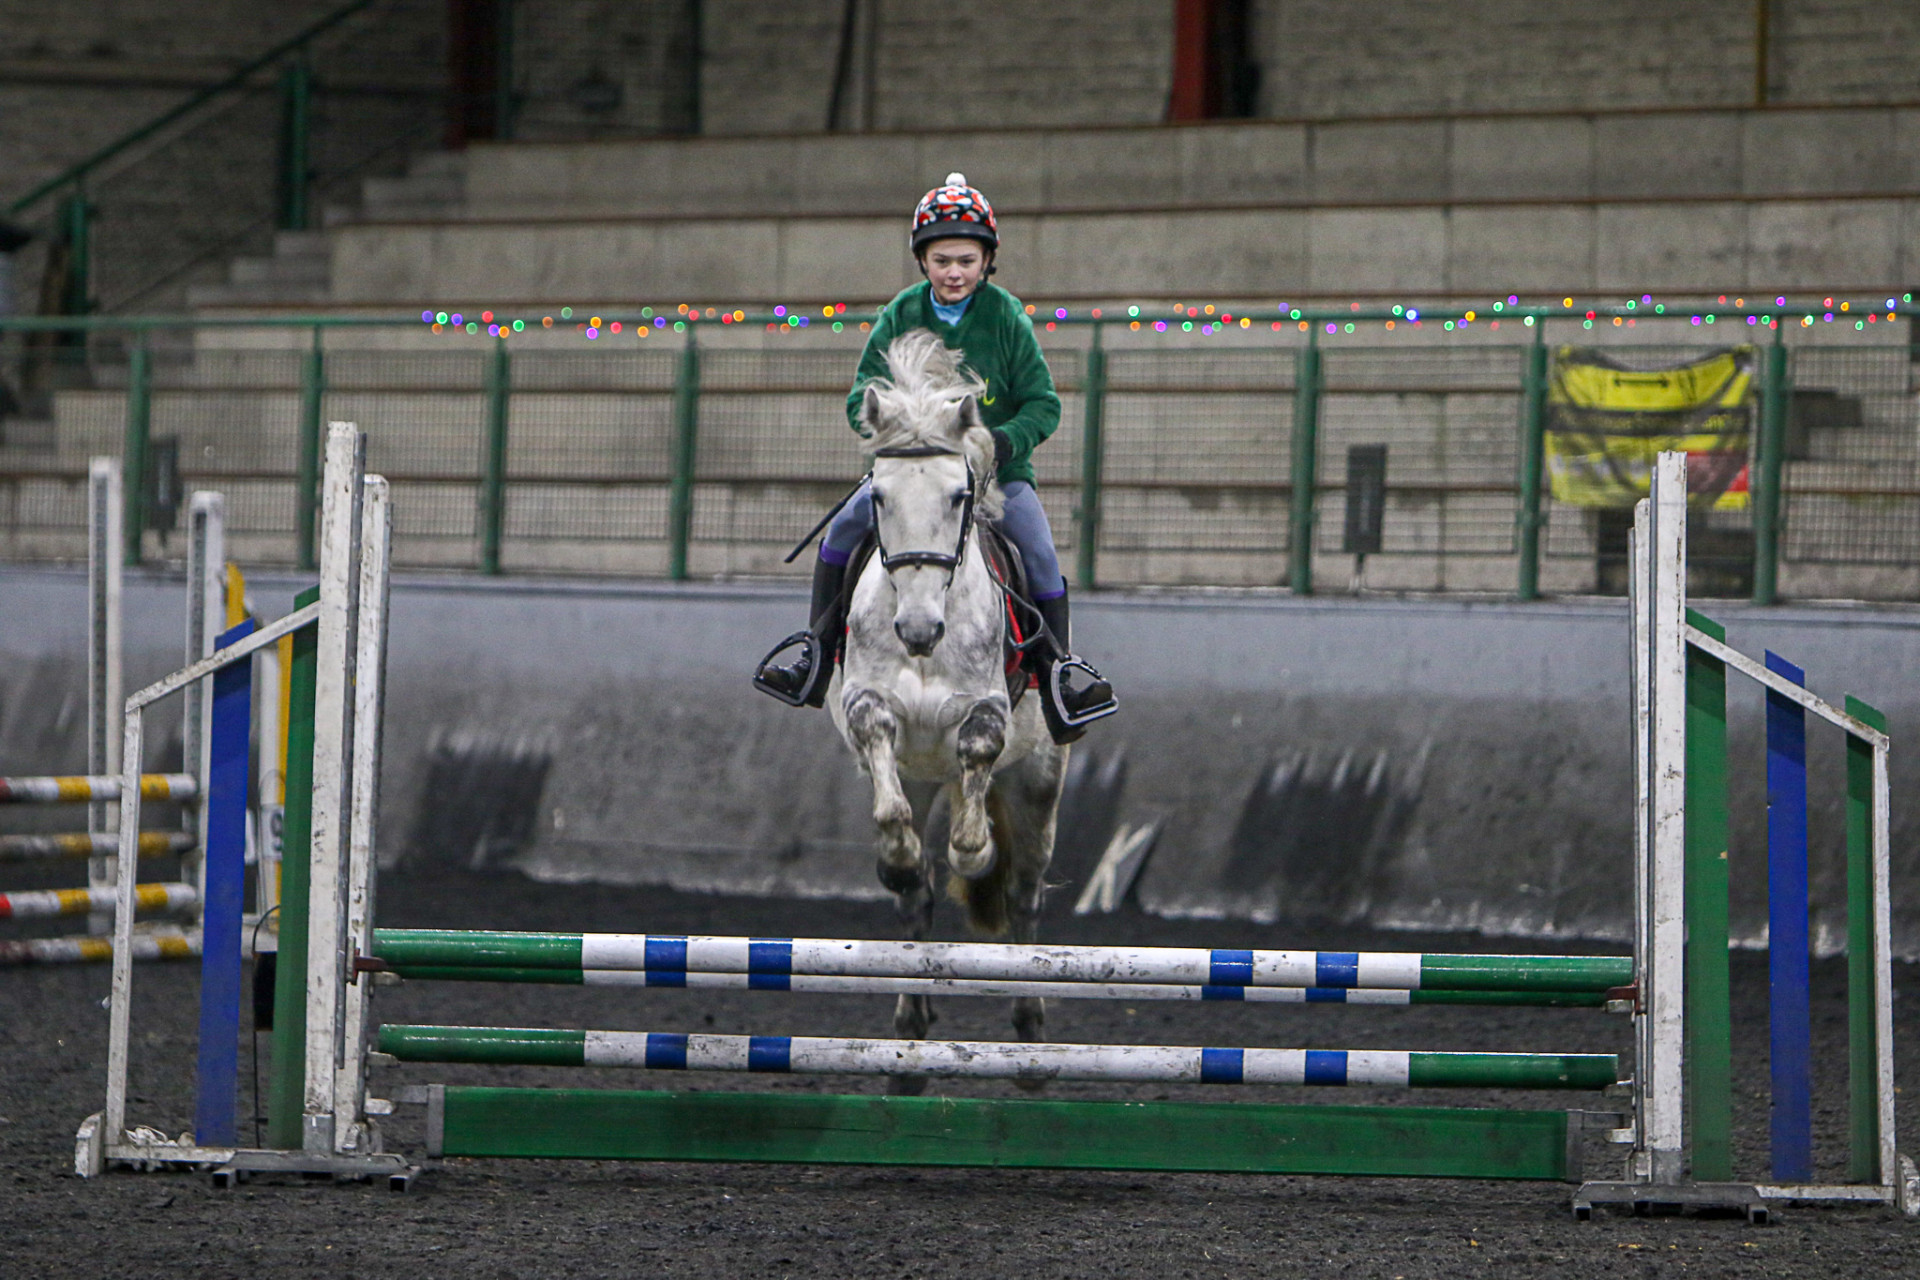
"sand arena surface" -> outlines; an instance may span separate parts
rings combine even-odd
[[[117,1174],[89,1183],[71,1175],[72,1132],[102,1102],[108,970],[71,966],[0,973],[0,1275],[147,1278],[179,1269],[208,1277],[459,1277],[706,1275],[888,1277],[1361,1276],[1888,1276],[1920,1274],[1920,1225],[1874,1209],[1784,1209],[1763,1229],[1737,1219],[1638,1219],[1602,1211],[1592,1224],[1572,1221],[1566,1184],[997,1170],[445,1160],[401,1196],[376,1187],[260,1182],[217,1192],[203,1176]],[[1628,1047],[1625,1019],[1585,1010],[1070,1002],[1050,1006],[1049,1034],[1057,1040],[1292,1047],[1606,1051]],[[897,936],[886,905],[706,897],[439,874],[383,877],[380,918],[391,925],[875,937]],[[379,991],[379,1014],[397,1021],[795,1034],[892,1034],[888,997],[412,983]],[[192,965],[140,968],[130,1118],[179,1131],[190,1123],[197,999]],[[1075,922],[1057,902],[1045,937],[1074,942],[1439,951],[1509,949],[1481,938],[1156,919],[1133,914]],[[376,1088],[399,1081],[860,1092],[882,1087],[873,1080],[410,1065],[376,1072]],[[1601,1095],[1062,1084],[1048,1096],[1609,1107]],[[1765,955],[1735,953],[1736,1164],[1745,1177],[1765,1174]],[[1815,964],[1816,1155],[1824,1176],[1839,1176],[1845,1118],[1843,964]],[[1903,1150],[1920,1151],[1920,1073],[1913,1064],[1920,971],[1897,971]],[[1004,1000],[942,999],[935,1037],[997,1039],[1011,1035]],[[388,1125],[392,1146],[421,1150],[421,1109],[406,1108]],[[936,1090],[1015,1097],[1010,1082],[952,1081]],[[1596,1142],[1588,1150],[1594,1176],[1610,1176],[1618,1153]],[[252,1062],[242,1053],[243,1098]]]

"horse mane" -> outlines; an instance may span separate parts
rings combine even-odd
[[[974,472],[977,514],[992,520],[1001,515],[1003,497],[995,481],[992,435],[979,418],[977,403],[987,386],[976,376],[962,370],[964,353],[947,347],[933,331],[920,327],[896,338],[885,353],[890,377],[876,377],[868,381],[863,419],[870,433],[864,450],[870,459],[881,450],[931,445],[962,452]]]

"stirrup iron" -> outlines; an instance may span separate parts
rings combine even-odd
[[[1084,673],[1092,681],[1102,681],[1100,673],[1086,661],[1067,654],[1051,663],[1042,689],[1049,727],[1070,731],[1083,731],[1086,726],[1116,713],[1118,709],[1117,699],[1110,695],[1103,701],[1078,712],[1070,711],[1065,702],[1067,675],[1076,670]]]
[[[752,679],[752,686],[790,706],[803,707],[821,705],[813,700],[832,679],[831,664],[825,660],[823,647],[817,635],[809,630],[803,630],[788,637],[775,646],[761,661]],[[809,678],[799,691],[791,693],[776,687],[766,680],[765,673],[777,657],[795,647],[802,647],[810,660]]]

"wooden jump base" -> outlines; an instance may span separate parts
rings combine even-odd
[[[1582,1113],[1413,1107],[1281,1105],[1174,1101],[1139,1102],[505,1088],[430,1085],[421,1091],[428,1115],[426,1155],[450,1156],[1124,1170],[1564,1180],[1580,1178]]]
[[[1245,1171],[1578,1179],[1581,1141],[1598,1126],[1632,1149],[1623,1181],[1581,1185],[1576,1213],[1599,1203],[1739,1205],[1758,1217],[1775,1198],[1911,1203],[1906,1165],[1892,1148],[1890,959],[1887,948],[1885,732],[1793,688],[1800,705],[1834,719],[1866,746],[1867,801],[1858,807],[1865,889],[1855,901],[1855,1050],[1856,1186],[1714,1182],[1726,1023],[1725,888],[1724,797],[1714,809],[1713,736],[1685,682],[1688,648],[1737,666],[1684,620],[1684,458],[1663,455],[1635,557],[1636,756],[1641,822],[1636,851],[1636,933],[1633,959],[878,943],[856,941],[374,930],[372,853],[390,520],[385,482],[363,475],[363,436],[345,423],[332,427],[322,490],[321,581],[287,617],[129,698],[124,773],[138,774],[143,707],[233,665],[280,634],[294,637],[287,822],[287,858],[266,1149],[162,1141],[126,1124],[132,955],[116,950],[106,1108],[80,1128],[75,1167],[89,1177],[112,1166],[219,1165],[221,1177],[265,1169],[409,1181],[414,1166],[382,1148],[366,1071],[399,1059],[669,1069],[1214,1082],[1591,1089],[1612,1085],[1618,1070],[1610,1055],[1493,1055],[1023,1044],[384,1026],[370,1051],[372,974],[475,980],[800,990],[909,990],[896,984],[944,983],[971,994],[1024,984],[1074,984],[1107,995],[1138,987],[1277,1000],[1538,996],[1625,1003],[1635,1013],[1631,1123],[1583,1112],[1019,1099],[998,1100],[390,1086],[392,1101],[427,1107],[428,1154]],[[132,867],[140,798],[127,782],[121,865]],[[118,886],[117,937],[130,944],[135,891],[131,874]]]

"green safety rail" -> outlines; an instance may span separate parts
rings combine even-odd
[[[314,568],[322,402],[326,381],[324,334],[347,329],[419,327],[422,317],[306,316],[256,317],[101,316],[71,315],[0,319],[0,332],[118,332],[132,337],[125,450],[130,475],[144,474],[151,410],[151,369],[146,336],[161,330],[201,328],[279,328],[311,331],[312,339],[303,360],[295,519],[299,564]],[[1500,307],[1420,309],[1420,320],[1444,325],[1470,319],[1515,321],[1529,329],[1520,394],[1518,497],[1515,510],[1518,600],[1538,599],[1546,484],[1544,460],[1548,366],[1546,330],[1550,323],[1592,325],[1617,318],[1684,320],[1686,312],[1634,306],[1604,308],[1494,304]],[[1407,319],[1406,308],[1294,308],[1282,314],[1295,362],[1292,450],[1286,494],[1290,541],[1288,587],[1300,596],[1313,593],[1313,536],[1317,524],[1323,330],[1350,332],[1354,325]],[[1761,381],[1759,447],[1754,502],[1754,602],[1770,605],[1777,597],[1787,406],[1792,393],[1784,336],[1799,307],[1714,308],[1721,320],[1738,323],[1750,316],[1772,333]],[[669,493],[669,575],[679,581],[687,576],[700,413],[700,331],[724,326],[694,309],[683,313],[640,308],[600,314],[603,324],[650,325],[666,318],[682,343],[673,390],[672,482]],[[1141,324],[1142,310],[1117,307],[1105,315],[1069,314],[1047,320],[1052,325],[1092,329],[1083,383],[1081,498],[1076,513],[1076,579],[1083,590],[1097,586],[1105,459],[1106,352],[1101,336],[1107,329]],[[499,574],[507,496],[507,435],[513,386],[510,350],[515,330],[500,323],[485,379],[485,432],[481,484],[481,571]],[[146,525],[140,485],[129,485],[125,535],[128,561],[137,563]],[[802,326],[816,318],[782,310],[777,313],[730,312],[727,327]],[[872,322],[872,313],[843,312],[831,317],[837,329]],[[467,332],[485,333],[471,320]]]

